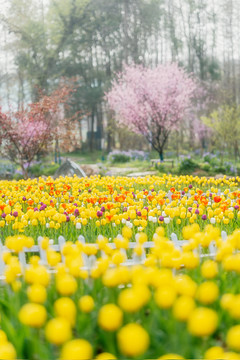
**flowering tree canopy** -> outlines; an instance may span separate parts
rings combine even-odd
[[[38,102],[29,104],[26,108],[23,108],[19,111],[15,112],[3,113],[0,108],[0,143],[3,155],[10,159],[12,161],[21,166],[24,176],[27,177],[28,169],[36,154],[37,154],[45,147],[51,143],[51,141],[55,136],[55,134],[58,129],[55,119],[59,112],[60,106],[61,104],[65,104],[69,97],[72,90],[70,86],[61,86],[49,96],[42,96]]]
[[[137,65],[125,67],[123,72],[119,74],[116,79],[112,82],[112,88],[106,96],[110,107],[118,114],[120,123],[127,126],[132,130],[145,136],[159,154],[162,161],[163,159],[163,150],[171,130],[178,129],[180,122],[183,118],[186,111],[190,106],[196,87],[195,81],[181,68],[180,69],[176,63],[165,65],[159,65],[154,69],[146,68]]]

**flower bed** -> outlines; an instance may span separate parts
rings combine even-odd
[[[132,228],[133,236],[140,231],[144,231],[148,236],[152,235],[159,224],[165,228],[168,236],[174,231],[179,237],[184,226],[195,223],[199,224],[201,229],[208,223],[215,224],[229,233],[240,226],[240,214],[239,207],[240,201],[239,178],[226,179],[202,178],[187,176],[166,176],[160,177],[155,176],[142,178],[108,177],[72,178],[46,179],[36,179],[24,181],[0,181],[0,227],[3,239],[10,235],[21,233],[33,237],[35,241],[38,236],[47,236],[55,240],[59,235],[63,235],[69,240],[75,241],[80,234],[85,236],[87,242],[95,242],[98,235],[102,235],[113,240],[121,231],[124,226]]]
[[[28,358],[41,359],[119,359],[134,358],[138,359],[209,358],[240,359],[239,333],[240,305],[239,281],[240,261],[239,199],[238,178],[216,180],[203,178],[162,176],[132,179],[107,177],[46,179],[9,182],[0,182],[1,233],[4,244],[10,251],[4,251],[2,255],[5,264],[4,275],[0,288],[0,359]],[[45,261],[33,252],[26,257],[27,265],[23,269],[20,255],[25,247],[32,248],[39,235],[43,236],[39,247],[46,253]],[[60,234],[67,240],[58,252],[53,246]],[[185,241],[182,246],[168,238],[172,231]],[[130,257],[140,261],[128,266],[122,265]],[[209,246],[214,246],[215,254],[210,257]],[[89,259],[89,268],[84,267],[84,257]],[[228,237],[220,235],[223,229],[228,233]],[[144,247],[148,240],[152,247]]]

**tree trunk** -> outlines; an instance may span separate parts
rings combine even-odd
[[[103,130],[103,120],[102,107],[100,103],[97,109],[97,148],[98,150],[102,150],[102,146]]]
[[[176,151],[177,159],[179,159],[179,132],[177,129],[176,136],[176,148],[177,146]]]
[[[57,137],[55,140],[55,149],[54,153],[55,161],[56,165],[58,162],[58,153],[59,151],[58,150],[59,142]]]
[[[107,114],[107,152],[110,152],[112,150],[113,146],[113,130],[114,132],[113,125],[113,113],[112,111],[108,111]]]
[[[27,180],[28,178],[28,166],[26,169],[24,166],[24,162],[23,164],[22,162],[21,167],[23,174],[24,179]]]
[[[124,0],[123,5],[123,28],[124,46],[123,52],[124,54],[124,60],[125,64],[128,64],[128,58],[129,36],[129,16],[128,16],[130,11],[129,8],[129,0]]]
[[[95,113],[94,109],[92,109],[91,118],[91,127],[90,142],[90,150],[92,153],[94,146],[94,117]]]
[[[82,120],[78,121],[79,129],[79,134],[80,146],[79,147],[81,151],[82,149],[82,142],[83,144],[82,137],[82,125],[81,121]]]
[[[162,147],[159,151],[159,154],[160,162],[164,162],[163,151]]]
[[[235,164],[237,162],[238,156],[239,155],[238,142],[236,141],[234,145],[234,150]]]

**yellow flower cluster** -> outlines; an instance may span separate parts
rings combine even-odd
[[[0,223],[5,249],[1,257],[5,265],[4,280],[0,286],[0,359],[28,358],[89,359],[159,358],[164,359],[202,358],[211,359],[240,359],[239,335],[240,301],[239,283],[240,263],[240,227],[239,221],[240,192],[238,188],[239,178],[210,179],[187,176],[176,177],[168,175],[161,177],[149,177],[132,179],[107,177],[43,179],[14,182],[0,181]],[[31,248],[38,239],[40,250],[46,253],[45,264],[39,254],[27,253],[25,266],[19,261],[25,248]],[[60,234],[67,240],[58,252],[52,245]],[[173,232],[186,241],[180,244],[168,236]],[[124,265],[129,258],[135,259],[135,265],[128,261],[129,266]],[[220,234],[223,229],[229,234]],[[146,247],[148,240],[152,246]]]
[[[121,266],[123,259],[116,261],[116,252],[108,248],[108,239],[102,237],[97,240],[98,249],[94,244],[87,244],[67,242],[62,250],[65,260],[63,264],[60,253],[55,252],[61,257],[55,264],[51,260],[48,266],[43,266],[38,256],[32,255],[26,269],[21,269],[18,259],[14,254],[8,253],[4,257],[7,265],[5,273],[10,292],[19,299],[18,321],[20,326],[39,329],[43,334],[39,341],[43,341],[39,346],[47,347],[49,343],[53,345],[55,353],[61,359],[106,359],[113,359],[122,356],[130,358],[138,357],[143,358],[148,354],[160,359],[194,357],[200,354],[206,358],[240,358],[239,334],[240,328],[236,323],[240,318],[240,297],[238,293],[239,259],[238,249],[239,229],[222,241],[218,229],[209,224],[201,233],[198,225],[192,225],[182,229],[188,241],[182,250],[175,248],[174,243],[165,237],[163,228],[158,226],[152,237],[153,246],[150,250],[143,265],[135,265],[131,267]],[[216,256],[212,259],[207,257],[202,260],[197,252],[199,246],[209,242],[203,239],[209,237],[215,242]],[[2,349],[0,335],[0,353],[3,359],[16,357],[17,344],[8,342],[4,332]],[[155,336],[161,328],[163,343],[169,344],[177,342],[180,349],[179,353],[170,353],[171,347],[162,348],[155,345]],[[132,230],[124,226],[120,240],[116,251],[127,250]],[[95,265],[87,271],[82,268],[82,255],[93,256],[97,256]],[[204,338],[205,343],[209,343],[209,349],[202,348],[192,349],[190,339]],[[139,232],[136,237],[141,247],[148,239],[145,233]],[[178,339],[180,328],[182,334],[187,340],[185,347],[181,348],[181,338]],[[43,238],[42,246],[50,251],[51,247],[47,238]],[[14,303],[10,319],[16,315],[16,309]],[[13,237],[5,243],[11,246],[16,239]],[[96,334],[100,335],[100,343],[94,344]],[[96,346],[102,348],[100,354],[96,353]],[[223,346],[218,345],[221,340]]]
[[[94,176],[89,178],[63,177],[54,180],[50,177],[45,180],[41,178],[38,180],[0,181],[0,226],[5,237],[23,233],[29,237],[46,236],[55,238],[66,233],[71,233],[71,240],[75,241],[80,233],[88,237],[89,242],[94,241],[93,236],[96,231],[103,235],[113,235],[125,225],[136,231],[145,229],[147,233],[151,233],[153,228],[160,224],[172,231],[178,231],[187,225],[196,223],[202,226],[210,223],[231,228],[237,228],[240,222],[240,191],[238,190],[239,178],[208,179],[189,176],[179,176],[165,175],[161,177],[156,176],[143,178],[107,177]]]

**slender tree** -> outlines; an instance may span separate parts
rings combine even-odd
[[[238,144],[240,139],[240,130],[239,132],[240,124],[240,106],[232,105],[234,106],[226,105],[226,104],[215,110],[207,117],[202,117],[203,123],[212,130],[212,135],[215,139],[215,140],[219,147],[226,151],[227,150],[230,152],[232,149],[236,160],[239,154]]]

